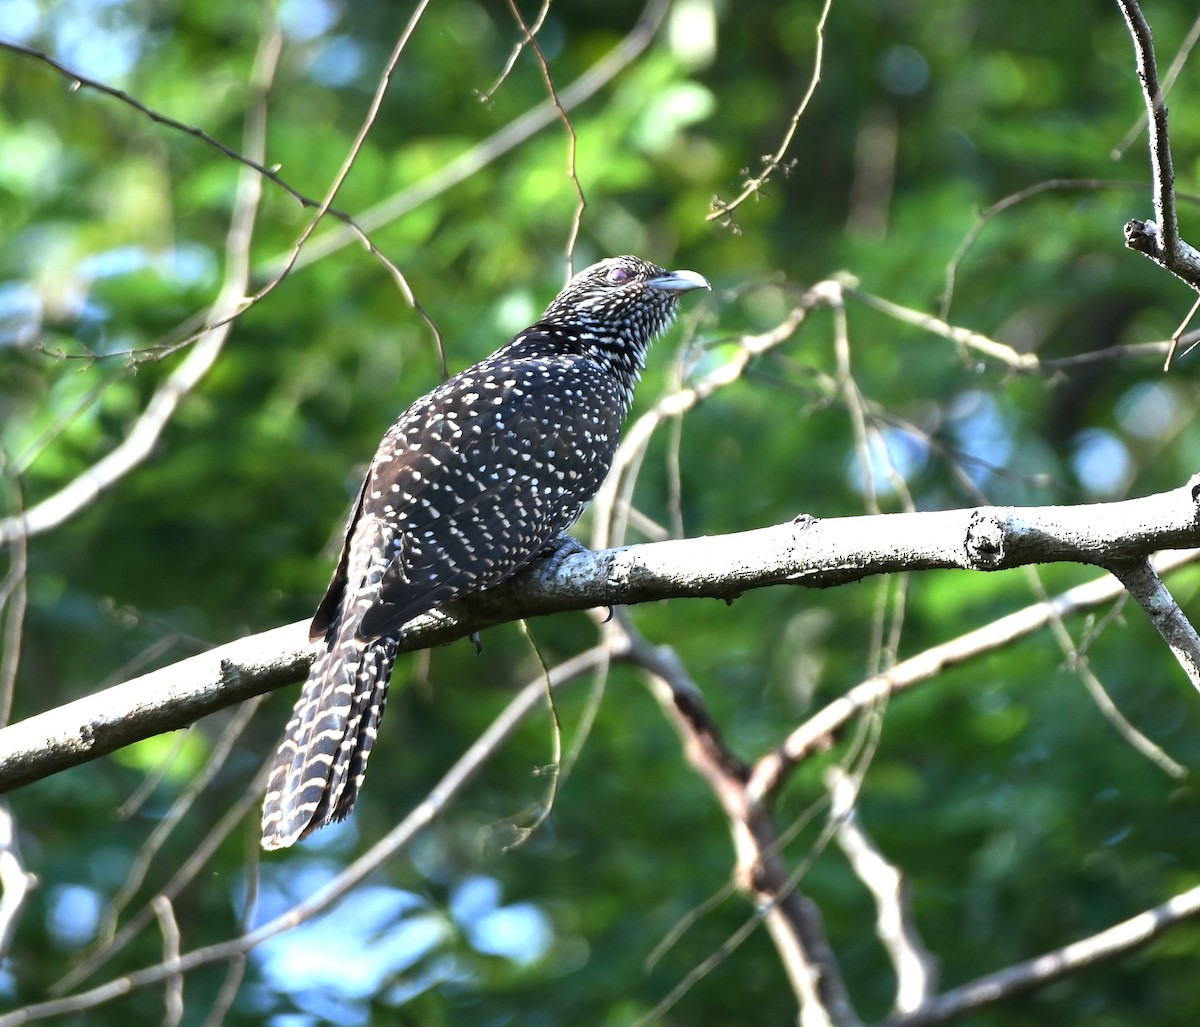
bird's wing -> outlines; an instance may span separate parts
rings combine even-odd
[[[331,580],[310,624],[309,637],[311,643],[327,637],[338,621],[347,581],[347,573],[349,564],[351,541],[362,510],[364,497],[369,479],[368,475],[360,487],[344,532],[343,544],[338,562]]]
[[[435,418],[403,447],[373,469],[363,501],[364,510],[377,510],[380,503],[391,501],[400,530],[394,542],[395,551],[382,578],[378,598],[364,614],[357,635],[366,641],[394,632],[410,619],[461,595],[496,585],[521,569],[574,522],[607,473],[619,434],[621,412],[617,403],[582,403],[535,376],[497,394],[481,413],[466,419]],[[605,390],[607,381],[579,367],[577,388]]]

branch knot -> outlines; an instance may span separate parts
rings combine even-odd
[[[976,510],[972,515],[967,531],[964,548],[969,567],[982,570],[992,570],[1001,566],[1005,558],[1004,527],[1000,519],[992,511]]]

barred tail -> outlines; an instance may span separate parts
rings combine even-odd
[[[263,808],[262,845],[265,850],[285,848],[315,830],[347,816],[355,803],[383,711],[397,647],[394,637],[362,642],[354,636],[359,617],[345,617],[330,647],[314,663],[289,722],[269,777]]]

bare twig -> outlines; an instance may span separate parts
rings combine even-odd
[[[911,309],[853,287],[845,287],[846,295],[897,320],[910,324],[952,341],[988,359],[997,361],[1016,371],[1034,371],[1040,369],[1041,363],[1037,355],[1032,353],[1021,353],[1006,344],[993,340],[982,334],[948,324],[940,318]]]
[[[728,361],[698,381],[672,391],[658,400],[652,409],[628,426],[610,472],[594,503],[592,541],[595,546],[609,545],[621,535],[612,528],[613,512],[618,506],[612,498],[632,468],[641,458],[655,431],[666,420],[680,417],[717,391],[738,381],[756,356],[775,348],[791,338],[813,309],[829,304],[835,298],[822,283],[805,293],[797,304],[778,325],[764,333],[737,337],[735,351]]]
[[[20,526],[15,533],[10,545],[11,555],[8,570],[0,584],[0,629],[4,644],[0,651],[0,729],[9,723],[15,691],[16,677],[20,662],[21,645],[28,594],[28,548],[26,534],[20,521]],[[10,480],[15,501],[13,505],[18,511],[23,510],[24,500],[19,479],[14,475]],[[7,462],[0,457],[0,469],[7,470]]]
[[[172,903],[167,897],[161,895],[155,897],[152,903],[163,937],[163,962],[175,962],[179,960],[181,938]],[[176,1027],[181,1022],[184,1010],[183,993],[184,982],[182,973],[176,973],[166,978],[164,999],[165,1007],[163,1027]]]
[[[356,222],[365,231],[372,231],[401,217],[466,180],[558,119],[558,107],[548,98],[481,142],[472,147],[426,178],[356,216]],[[649,0],[639,20],[626,37],[586,72],[558,93],[562,110],[571,111],[594,95],[641,55],[654,39],[668,7],[667,0]],[[295,261],[295,269],[306,267],[354,241],[354,233],[346,227],[337,227],[313,239]],[[271,263],[278,267],[286,258],[280,255]]]
[[[798,891],[779,853],[779,839],[767,806],[749,801],[745,787],[748,768],[729,751],[699,692],[674,649],[652,646],[638,633],[625,613],[619,610],[613,620],[622,659],[641,668],[650,678],[652,690],[682,739],[688,759],[709,785],[726,814],[736,850],[735,878],[740,888],[754,898],[800,1004],[801,1027],[857,1027],[859,1023],[814,904]],[[756,915],[703,964],[704,973],[741,941],[760,920]],[[646,1019],[653,1023],[698,979],[695,971],[676,987]]]
[[[1164,363],[1163,371],[1169,371],[1173,363],[1177,349],[1185,335],[1188,328],[1200,307],[1200,297],[1199,295],[1187,314],[1172,334]],[[1195,342],[1184,350],[1185,357],[1194,347]]]
[[[195,346],[159,388],[122,442],[93,466],[51,496],[22,512],[0,520],[0,546],[13,543],[18,537],[37,535],[53,529],[81,511],[151,455],[162,433],[184,399],[198,385],[217,362],[229,333],[232,318],[241,308],[250,277],[249,253],[254,223],[262,193],[262,175],[249,166],[240,174],[226,245],[226,278],[210,312],[214,326],[201,332]],[[265,141],[266,113],[265,95],[283,43],[278,30],[266,34],[257,58],[252,83],[255,98],[246,114],[246,151],[261,155]]]
[[[980,213],[948,262],[945,273],[945,282],[940,304],[939,316],[943,321],[948,320],[954,292],[958,270],[966,256],[990,221],[1005,211],[1032,198],[1049,191],[1072,190],[1132,189],[1143,190],[1148,188],[1145,183],[1126,181],[1112,181],[1100,179],[1074,179],[1056,178],[1035,183],[1002,198],[989,206]]]
[[[202,1027],[222,1027],[226,1022],[227,1015],[235,1000],[245,974],[246,958],[242,953],[230,957],[226,978]]]
[[[1148,119],[1153,196],[1162,262],[1171,270],[1176,263],[1180,239],[1174,193],[1174,175],[1169,143],[1167,111],[1159,84],[1152,34],[1136,0],[1117,0],[1132,37],[1138,76],[1141,82]]]
[[[262,300],[274,290],[290,273],[309,238],[332,207],[333,202],[357,160],[362,147],[376,120],[396,68],[411,38],[429,5],[430,0],[420,0],[397,40],[377,84],[367,111],[339,169],[312,217],[297,238],[283,262],[270,279],[245,301],[234,317]],[[406,296],[435,332],[436,328],[426,312],[417,302],[401,275],[399,280],[406,291]]]
[[[550,0],[544,0],[533,24],[526,29],[522,21],[523,36],[513,48],[496,80],[486,92],[480,95],[481,102],[490,104],[496,93],[512,71],[519,56],[540,30],[549,11]]]
[[[1200,16],[1193,23],[1173,59],[1163,79],[1161,93],[1164,99],[1170,92],[1174,83],[1185,64],[1192,50],[1200,39]],[[1125,136],[1113,149],[1111,156],[1113,160],[1121,160],[1124,154],[1148,123],[1148,114],[1144,111],[1138,117]]]
[[[1063,619],[1053,614],[1048,625],[1068,662],[1070,668],[1080,679],[1101,713],[1128,744],[1165,773],[1178,780],[1187,776],[1187,770],[1132,724],[1120,710],[1097,675],[1092,670],[1087,655],[1087,648],[1100,630],[1094,627],[1082,647],[1076,645]],[[1036,597],[1040,602],[1048,603],[1050,598],[1042,583],[1037,567],[1026,568],[1026,576]],[[1113,609],[1120,609],[1119,601]]]
[[[1144,610],[1196,688],[1200,691],[1200,637],[1194,627],[1183,613],[1148,559],[1113,561],[1108,567]]]
[[[587,202],[577,171],[576,161],[577,149],[577,137],[574,127],[560,98],[545,56],[535,35],[548,8],[548,0],[539,15],[536,25],[532,29],[526,24],[515,0],[508,0],[510,11],[524,34],[525,42],[535,53],[552,103],[568,135],[568,174],[577,198],[577,204],[569,231],[565,250],[567,278],[573,276],[573,264],[574,250]]]
[[[265,763],[242,796],[236,800],[176,870],[169,881],[158,891],[157,896],[173,900],[191,883],[208,863],[223,842],[244,820],[251,810],[258,807],[267,776],[268,767]],[[148,927],[155,919],[153,905],[148,903],[130,917],[115,935],[75,966],[50,988],[50,994],[62,996],[93,974],[124,948],[130,941]]]
[[[108,906],[100,930],[96,933],[101,947],[113,940],[120,915],[143,883],[154,858],[200,795],[224,765],[261,703],[262,697],[258,696],[243,704],[226,727],[199,773],[195,774],[182,794],[175,800],[140,848],[128,871],[124,882]]]
[[[31,892],[39,883],[36,876],[25,871],[18,848],[16,824],[7,801],[0,800],[0,959],[7,957],[19,920],[21,911]]]
[[[294,927],[328,908],[408,845],[417,834],[441,814],[545,696],[545,681],[542,675],[526,685],[434,787],[424,801],[396,827],[333,880],[293,908],[256,929],[229,940],[190,951],[175,958],[117,978],[82,993],[28,1006],[0,1017],[0,1027],[10,1027],[88,1009],[200,967],[235,959],[275,936]],[[608,657],[607,646],[597,646],[553,668],[549,678],[556,689],[597,666]],[[259,790],[266,777],[259,775]]]
[[[562,755],[562,744],[563,728],[555,698],[548,664],[526,621],[522,620],[519,625],[542,670],[548,709],[551,721],[551,760],[549,764],[538,769],[537,773],[549,775],[549,782],[543,799],[536,805],[532,821],[527,827],[514,823],[515,840],[505,845],[502,850],[506,853],[526,843],[543,825],[553,812],[557,799],[560,785],[563,760]]]
[[[759,192],[780,167],[796,133],[799,124],[820,81],[823,62],[826,23],[832,4],[832,0],[825,0],[815,31],[816,44],[813,70],[808,87],[794,114],[777,150],[764,158],[762,171],[758,175],[748,178],[739,194],[732,201],[725,201],[715,198],[710,212],[706,217],[707,221],[720,220],[725,224],[732,223],[732,212],[751,196]]]
[[[835,767],[826,772],[826,782],[832,797],[830,816],[837,824],[835,840],[858,877],[871,892],[876,904],[876,932],[893,966],[897,980],[895,1012],[906,1013],[919,1009],[937,989],[937,962],[924,945],[914,922],[908,878],[885,858],[860,825],[855,807],[857,788],[852,779],[841,769]]]
[[[188,135],[213,148],[231,160],[253,170],[283,190],[305,208],[319,208],[320,201],[307,195],[293,186],[280,175],[278,166],[267,166],[261,153],[255,156],[235,150],[196,126],[183,122],[150,107],[128,93],[82,74],[56,60],[42,51],[16,42],[0,39],[0,47],[31,58],[45,64],[70,82],[72,89],[88,89],[110,97],[130,107],[154,122]],[[331,206],[327,214],[342,222],[359,237],[373,254],[386,261],[351,215]]]
[[[758,761],[754,767],[747,787],[752,796],[769,796],[781,788],[792,768],[810,755],[827,747],[857,715],[876,706],[881,700],[932,679],[946,669],[1002,647],[1045,627],[1056,617],[1062,618],[1111,601],[1125,593],[1119,582],[1107,575],[1066,591],[1047,602],[1036,603],[902,661],[894,667],[859,684],[817,712],[789,735],[781,745]],[[1195,562],[1200,556],[1200,548],[1156,558],[1157,572],[1164,573]]]
[[[878,1027],[931,1027],[960,1019],[966,1014],[1000,1002],[1025,992],[1048,985],[1103,961],[1125,955],[1147,944],[1179,924],[1200,915],[1200,885],[1178,894],[1161,904],[1087,938],[985,976],[933,998],[913,1013],[891,1017]]]

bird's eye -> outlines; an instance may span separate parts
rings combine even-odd
[[[610,284],[617,285],[623,285],[630,281],[632,277],[632,273],[627,269],[621,266],[614,266],[607,272],[606,279]]]

